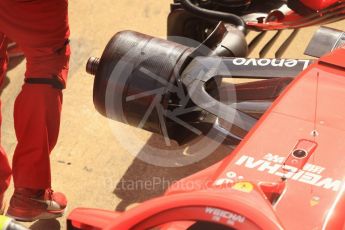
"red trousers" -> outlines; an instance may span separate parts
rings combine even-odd
[[[62,100],[62,87],[57,87],[43,82],[27,81],[34,79],[57,79],[62,86],[66,84],[70,51],[68,43],[69,34],[68,15],[68,0],[0,0],[0,82],[2,82],[6,73],[7,61],[7,37],[16,42],[22,49],[26,58],[26,64],[25,83],[15,101],[14,110],[14,126],[18,143],[15,150],[11,169],[4,150],[0,147],[0,195],[8,188],[12,173],[15,187],[19,188],[45,189],[51,187],[51,177],[49,156],[57,141],[59,131]]]

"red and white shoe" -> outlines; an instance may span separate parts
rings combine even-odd
[[[41,219],[54,219],[63,216],[67,206],[67,200],[64,194],[60,193],[54,192],[50,189],[42,190],[37,190],[21,188],[16,189],[10,201],[10,204],[6,215],[18,221],[29,222]]]

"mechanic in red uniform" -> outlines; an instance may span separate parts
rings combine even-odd
[[[19,44],[27,59],[25,78],[22,89],[15,101],[14,110],[14,123],[16,135],[18,141],[13,158],[12,171],[3,148],[0,148],[0,207],[3,207],[3,196],[9,185],[12,173],[13,177],[15,190],[10,202],[7,215],[21,221],[33,221],[39,219],[55,218],[63,215],[67,202],[64,194],[54,192],[51,188],[51,177],[49,156],[57,141],[59,130],[62,99],[62,90],[65,86],[67,77],[70,52],[68,41],[69,36],[68,13],[68,0],[0,0],[0,83],[4,79],[7,63],[7,37]]]

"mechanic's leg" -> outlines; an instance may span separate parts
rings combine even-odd
[[[61,193],[54,193],[51,189],[51,180],[50,161],[49,156],[57,141],[59,131],[62,99],[62,88],[64,87],[67,74],[69,57],[69,45],[65,42],[60,45],[59,53],[51,49],[46,50],[47,56],[39,57],[34,49],[23,47],[24,52],[27,58],[27,69],[25,83],[15,102],[14,115],[15,129],[18,142],[13,159],[13,176],[15,188],[7,214],[16,219],[22,221],[33,221],[39,219],[55,218],[63,215],[67,204],[65,196]],[[39,71],[46,69],[52,72],[43,73]]]
[[[4,150],[0,144],[0,215],[3,213],[4,209],[3,196],[9,185],[11,176],[11,170],[6,154]],[[7,46],[6,37],[2,34],[0,32],[0,87],[6,74],[7,64],[8,60],[7,55],[6,49],[7,51]],[[1,115],[1,100],[0,102],[0,127],[1,125],[2,118]],[[0,141],[1,139],[1,134],[0,136]]]
[[[55,89],[51,85],[41,84],[31,84],[25,83],[15,102],[14,114],[15,128],[18,141],[13,160],[13,174],[15,186],[15,192],[11,199],[10,206],[7,213],[9,216],[21,221],[33,221],[39,219],[57,218],[63,215],[67,204],[65,196],[60,193],[55,193],[50,190],[51,185],[50,164],[49,155],[57,141],[59,130],[62,99],[62,94],[61,89]]]
[[[61,89],[54,89],[51,85],[39,84],[30,84],[26,83],[23,87],[15,102],[14,111],[14,115],[15,129],[18,142],[13,159],[13,175],[15,187],[19,188],[42,189],[51,187],[50,162],[49,155],[57,141],[59,130],[62,99]]]
[[[42,189],[47,189],[51,188],[50,158],[50,154],[56,144],[59,131],[62,100],[62,90],[65,86],[67,77],[70,52],[68,41],[62,40],[56,47],[42,48],[37,51],[36,48],[22,47],[27,59],[27,68],[25,82],[20,93],[15,101],[14,112],[14,117],[15,129],[18,142],[13,159],[13,176],[15,188]]]
[[[54,193],[51,189],[51,177],[49,156],[57,141],[59,130],[62,99],[62,90],[66,83],[70,51],[68,43],[69,32],[67,12],[67,0],[53,0],[45,1],[41,0],[32,5],[32,1],[8,2],[6,13],[12,14],[13,22],[21,25],[8,27],[6,32],[22,48],[27,60],[27,68],[25,76],[25,83],[15,102],[14,115],[15,129],[18,141],[13,160],[13,174],[15,190],[7,214],[18,220],[31,221],[38,219],[56,218],[63,214],[67,204],[65,196],[60,193]],[[18,14],[23,16],[18,18],[11,10],[16,10]]]
[[[23,49],[27,56],[27,73],[26,82],[23,87],[15,102],[14,113],[15,130],[18,142],[13,159],[13,174],[15,189],[7,214],[16,219],[22,221],[33,221],[39,219],[55,218],[63,215],[67,204],[65,196],[60,193],[54,193],[51,189],[51,180],[50,161],[49,156],[57,141],[59,131],[62,99],[62,88],[65,78],[62,74],[67,74],[68,61],[69,55],[69,47],[62,43],[63,49],[63,53],[52,53],[53,58],[46,57],[40,60],[35,58],[41,65],[50,66],[53,72],[56,67],[60,68],[60,73],[55,78],[51,75],[32,74],[39,77],[30,77],[30,67],[33,63],[32,55],[33,51],[23,47]],[[49,84],[48,80],[53,80],[49,81],[56,84]],[[48,61],[55,59],[53,62]]]

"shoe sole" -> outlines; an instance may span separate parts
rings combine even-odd
[[[37,216],[28,218],[15,216],[10,214],[6,213],[6,216],[20,222],[33,222],[39,220],[44,220],[60,218],[60,217],[64,216],[65,213],[67,209],[67,206],[64,211],[58,213],[48,212],[43,213]]]

